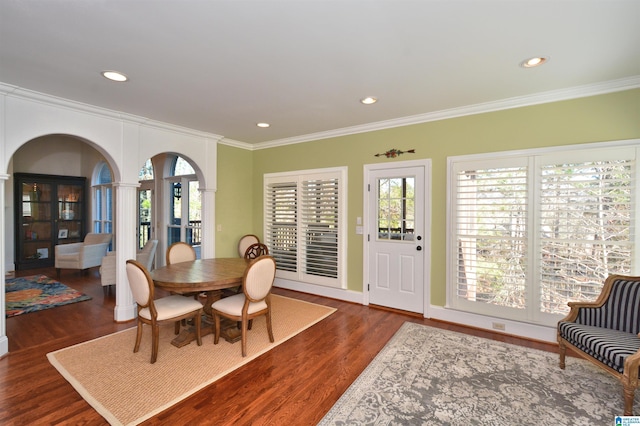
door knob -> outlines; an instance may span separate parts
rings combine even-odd
[[[422,237],[420,236],[418,236],[416,237],[418,241],[422,240]]]
[[[422,247],[421,246],[417,246],[416,249],[417,251],[421,251],[422,249]]]

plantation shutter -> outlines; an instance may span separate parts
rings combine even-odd
[[[304,260],[304,274],[337,279],[338,275],[338,256],[339,204],[338,178],[325,178],[321,179],[303,180],[302,187],[301,222],[304,239],[301,249],[301,253]]]
[[[270,250],[270,254],[276,259],[277,270],[297,272],[297,243],[298,237],[297,228],[298,224],[297,217],[297,182],[278,182],[266,185],[265,204],[265,242]]]
[[[449,225],[447,269],[448,305],[459,310],[553,327],[569,310],[568,301],[594,301],[600,294],[605,279],[612,274],[635,275],[640,258],[635,248],[640,241],[636,231],[640,213],[638,209],[637,160],[640,148],[637,144],[625,143],[593,148],[544,149],[526,152],[455,157],[449,161]]]
[[[635,191],[635,185],[633,152],[629,153],[629,159],[621,159],[619,152],[614,160],[603,159],[606,153],[602,152],[591,157],[598,160],[565,162],[553,162],[542,166],[540,170],[541,191],[539,207],[540,225],[539,231],[540,245],[540,311],[546,313],[567,313],[567,301],[593,301],[600,293],[605,278],[612,273],[628,273],[633,254],[632,225],[632,197]]]
[[[346,288],[344,250],[346,239],[343,226],[346,215],[345,190],[346,168],[331,168],[294,172],[265,174],[264,231],[265,242],[276,261],[276,277],[289,280],[338,288]]]
[[[456,289],[456,297],[462,300],[520,309],[524,308],[526,291],[525,272],[527,265],[527,166],[499,167],[458,170],[455,176],[456,194],[455,202],[457,254]]]

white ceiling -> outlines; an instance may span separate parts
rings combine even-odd
[[[263,145],[314,138],[382,123],[392,125],[443,112],[500,101],[519,99],[539,94],[578,88],[638,85],[640,73],[640,1],[636,0],[339,0],[255,1],[223,0],[0,0],[0,83],[218,135],[242,143]],[[525,58],[542,55],[551,56],[549,63],[529,70],[518,66]],[[100,76],[101,70],[119,70],[131,78],[127,83],[112,83]],[[359,98],[376,95],[380,102],[370,106],[360,105]],[[261,120],[272,124],[267,130],[255,126]]]

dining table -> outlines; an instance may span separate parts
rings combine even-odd
[[[201,259],[176,263],[153,269],[150,273],[156,287],[177,294],[192,295],[198,296],[204,293],[206,297],[203,308],[203,323],[207,324],[201,330],[202,337],[213,332],[213,318],[211,304],[222,297],[224,290],[240,286],[246,269],[250,261],[245,258],[237,258],[219,258]],[[172,344],[177,347],[188,345],[191,341],[196,340],[195,327],[182,328],[181,333],[173,339]],[[230,322],[221,327],[221,336],[232,343],[241,339],[241,333],[235,322]]]

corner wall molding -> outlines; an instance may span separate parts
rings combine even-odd
[[[256,146],[252,144],[235,140],[223,137],[219,142],[220,144],[234,147],[249,150],[251,151],[256,150]]]
[[[308,142],[325,139],[381,130],[491,112],[593,96],[640,88],[640,74],[632,77],[598,83],[573,87],[483,103],[393,119],[287,138],[253,144],[226,138],[220,135],[200,131],[125,113],[98,107],[37,92],[0,82],[0,95],[25,99],[51,105],[131,123],[210,139],[221,144],[251,151]]]
[[[511,98],[444,110],[387,120],[311,134],[259,143],[251,146],[253,150],[265,149],[337,137],[387,129],[472,115],[555,102],[593,96],[640,88],[640,74],[632,77],[593,84],[574,87]]]
[[[0,82],[0,95],[36,102],[44,105],[48,105],[67,109],[73,111],[124,122],[137,125],[169,131],[201,138],[210,139],[217,142],[223,138],[223,136],[158,121],[143,117],[103,108],[42,93]]]

